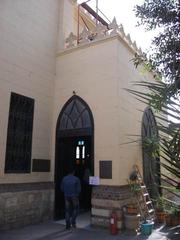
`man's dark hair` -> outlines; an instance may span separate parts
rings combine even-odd
[[[74,174],[74,169],[71,165],[68,169],[68,174]]]

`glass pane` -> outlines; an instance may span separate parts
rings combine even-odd
[[[76,148],[76,159],[79,159],[80,157],[80,149],[78,145]]]
[[[85,157],[85,146],[83,146],[82,151],[82,159],[86,158]]]
[[[73,96],[71,100],[72,101],[68,101],[63,108],[63,113],[60,120],[60,130],[71,129],[77,129],[88,128],[92,127],[92,125],[89,110],[84,102],[77,97],[75,97]]]
[[[78,145],[82,146],[83,144],[84,146],[84,141],[78,141]]]

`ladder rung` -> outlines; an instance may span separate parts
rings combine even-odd
[[[138,185],[140,189],[140,193],[142,194],[136,194],[136,199],[139,210],[139,214],[136,216],[139,216],[141,218],[148,217],[152,219],[154,219],[155,211],[153,208],[153,206],[148,190],[149,192],[149,190],[143,180],[143,178],[141,174],[137,165],[133,166],[135,167],[135,170],[137,175],[136,184],[138,184]],[[131,182],[130,183],[131,185]]]
[[[147,212],[152,213],[154,212],[154,209],[151,209]]]

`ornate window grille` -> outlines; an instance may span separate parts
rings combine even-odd
[[[33,122],[34,108],[34,99],[20,95],[15,93],[11,93],[10,107],[9,112],[8,130],[7,137],[6,151],[5,166],[5,173],[26,173],[30,172],[31,164],[31,159],[32,137]]]

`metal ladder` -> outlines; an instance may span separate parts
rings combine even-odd
[[[145,184],[144,185],[143,179],[140,173],[139,169],[137,165],[135,165],[134,164],[133,169],[136,174],[136,180],[132,181],[129,178],[128,182],[133,193],[135,197],[138,207],[140,215],[140,219],[141,221],[150,220],[154,220],[155,218],[155,211],[152,202]],[[136,187],[136,188],[133,187],[137,186]]]

